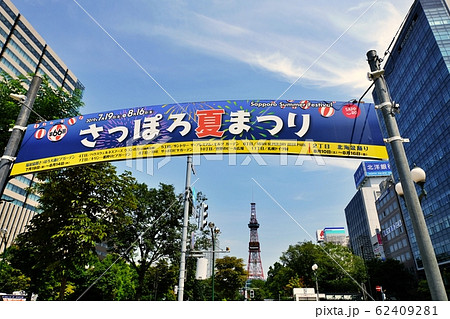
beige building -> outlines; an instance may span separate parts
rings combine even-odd
[[[7,72],[12,76],[25,75],[30,73],[43,74],[47,75],[50,79],[50,83],[54,88],[61,87],[65,88],[68,92],[72,92],[76,88],[83,90],[83,86],[74,75],[39,34],[23,16],[19,12],[17,8],[8,0],[0,0],[0,42],[1,46],[0,57],[0,70]]]
[[[13,4],[10,0],[0,0],[0,70],[5,72],[14,77],[31,73],[49,76],[50,84],[55,88],[62,87],[70,93],[77,89],[85,90],[83,85],[56,54]],[[0,207],[0,254],[4,251],[5,247],[9,246],[17,235],[25,230],[25,227],[34,214],[38,213],[37,209],[38,203],[38,195],[27,193],[27,188],[34,183],[33,175],[24,175],[13,179],[8,183],[1,198]]]

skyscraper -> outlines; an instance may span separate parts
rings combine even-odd
[[[364,186],[360,188],[345,208],[345,215],[350,242],[350,246],[354,254],[359,256],[366,260],[374,259],[375,253],[373,250],[371,241],[373,236],[376,236],[376,230],[380,228],[375,205],[375,201],[380,195],[378,184]]]
[[[385,161],[380,162],[366,161],[359,166],[354,175],[357,192],[351,200],[344,210],[351,248],[354,253],[366,260],[372,259],[377,255],[371,238],[377,238],[377,232],[381,229],[378,218],[375,202],[380,195],[380,190],[379,185],[386,177],[391,175],[389,163]]]
[[[51,85],[55,88],[62,87],[70,93],[76,88],[84,90],[84,86],[80,82],[73,73],[62,61],[40,35],[20,13],[10,0],[0,0],[0,71],[4,71],[12,76],[25,75],[30,73],[43,74],[48,76]]]
[[[425,185],[428,195],[421,202],[426,221],[438,262],[441,266],[450,265],[450,183],[450,117],[448,111],[450,107],[450,15],[448,0],[415,0],[404,22],[396,40],[384,65],[385,77],[391,97],[400,107],[400,112],[396,117],[400,132],[403,138],[408,138],[411,142],[403,143],[411,169],[416,164],[426,170],[427,180]],[[417,268],[422,270],[423,266],[412,227],[411,220],[406,207],[402,207],[403,216]],[[388,147],[394,179],[398,182],[398,172],[393,161],[392,149]],[[381,120],[384,136],[387,136],[385,126]]]
[[[386,258],[391,259],[395,259],[404,264],[405,268],[414,275],[416,275],[416,269],[412,254],[408,236],[404,224],[403,215],[400,206],[400,197],[396,194],[394,185],[391,177],[380,183],[380,188],[381,194],[375,203],[381,228],[379,235],[383,246]]]

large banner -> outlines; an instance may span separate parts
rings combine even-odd
[[[365,103],[358,105],[347,102],[335,102],[296,100],[273,101],[269,100],[237,100],[231,101],[197,102],[138,107],[106,112],[96,113],[59,120],[43,122],[28,126],[11,175],[17,175],[83,164],[139,158],[203,154],[262,154],[317,155],[374,159],[387,159],[387,153],[375,112],[374,105]]]

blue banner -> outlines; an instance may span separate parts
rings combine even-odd
[[[70,118],[39,123],[28,126],[11,175],[16,175],[82,164],[138,158],[196,154],[234,154],[238,153],[323,155],[328,156],[365,158],[370,159],[387,159],[387,154],[373,104],[364,103],[357,105],[350,102],[294,100],[273,101],[269,100],[231,100],[221,101],[180,103],[138,107],[90,114]]]

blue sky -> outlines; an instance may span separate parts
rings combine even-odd
[[[383,1],[287,1],[166,1],[132,0],[126,1],[13,0],[14,4],[85,86],[83,114],[140,106],[193,101],[265,99],[327,100],[344,101],[359,99],[370,84],[366,77],[368,69],[365,52],[374,48],[381,56],[389,45],[413,1],[409,0]],[[306,240],[315,240],[315,231],[325,227],[346,226],[344,209],[356,191],[352,176],[361,160],[299,157],[292,156],[285,163],[279,156],[246,157],[199,156],[194,158],[197,174],[191,178],[197,191],[201,191],[208,197],[209,217],[221,230],[220,247],[231,247],[231,255],[241,258],[247,263],[249,234],[250,202],[256,203],[262,261],[266,277],[268,268],[276,262],[289,245]],[[186,157],[174,157],[166,159],[116,163],[120,171],[126,169],[142,182],[154,188],[161,182],[175,185],[178,193],[183,191],[185,181]],[[372,102],[370,94],[363,99]]]

